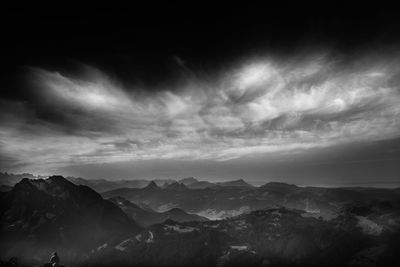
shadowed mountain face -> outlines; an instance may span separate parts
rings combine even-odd
[[[170,209],[174,207],[181,208],[187,212],[194,213],[210,218],[223,218],[278,205],[305,211],[314,216],[321,216],[326,219],[330,219],[337,216],[342,206],[346,203],[350,203],[357,200],[366,200],[375,199],[382,200],[395,198],[400,195],[398,190],[394,189],[341,188],[300,187],[283,183],[269,183],[259,187],[254,187],[235,181],[233,186],[224,186],[218,185],[201,189],[191,189],[187,186],[175,183],[162,188],[153,183],[142,189],[134,189],[122,188],[102,193],[105,198],[120,196],[135,203],[142,202],[150,206],[154,210],[162,212]]]
[[[139,224],[145,227],[149,226],[153,224],[161,223],[168,219],[178,222],[199,221],[206,221],[209,219],[193,214],[189,214],[183,210],[178,208],[174,208],[168,211],[162,212],[156,212],[152,210],[142,208],[135,204],[121,197],[116,197],[108,199],[108,200],[119,206],[124,212]]]
[[[392,203],[376,202],[372,206],[384,205],[385,209],[378,209],[371,208],[371,204],[358,204],[358,208],[367,207],[362,216],[354,212],[354,207],[347,207],[341,211],[338,217],[329,221],[309,217],[304,212],[296,210],[289,210],[282,207],[256,211],[238,216],[218,221],[179,223],[169,220],[161,224],[151,226],[133,238],[124,240],[115,248],[92,255],[91,266],[107,266],[110,262],[117,266],[158,266],[161,261],[164,266],[397,266],[400,260],[397,256],[396,250],[400,247],[398,242],[400,222],[399,203]]]
[[[53,176],[47,179],[41,179],[31,180],[26,178],[17,183],[11,191],[1,194],[0,220],[1,224],[1,257],[5,258],[16,255],[23,260],[30,260],[34,259],[40,261],[47,260],[52,251],[57,251],[63,255],[63,262],[74,261],[83,257],[103,244],[109,245],[131,235],[140,230],[140,227],[114,204],[105,200],[97,193],[88,187],[76,185],[59,176]]]
[[[11,191],[12,190],[12,186],[2,185],[0,187],[0,192],[4,192]]]
[[[213,188],[191,189],[183,183],[174,182],[160,187],[154,181],[140,189],[122,189],[108,192],[104,194],[126,194],[134,203],[120,196],[106,200],[87,186],[78,186],[59,176],[53,176],[47,179],[23,179],[8,192],[0,192],[1,202],[1,239],[0,243],[1,259],[7,259],[14,256],[30,264],[43,264],[51,253],[56,250],[62,257],[62,262],[76,266],[161,266],[213,266],[324,266],[329,263],[333,266],[371,266],[399,266],[397,254],[400,247],[400,197],[398,189],[336,188],[299,187],[282,183],[270,183],[258,188],[245,186],[225,186],[217,185]],[[185,211],[207,208],[220,213],[226,219],[211,221]],[[235,216],[227,216],[234,210],[242,214]],[[151,208],[165,209],[165,211],[156,211]],[[248,209],[239,208],[247,204]],[[322,215],[330,219],[323,221]]]

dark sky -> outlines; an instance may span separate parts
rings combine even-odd
[[[0,105],[0,170],[44,174],[57,173],[95,178],[177,178],[191,176],[209,180],[246,179],[258,184],[273,180],[302,184],[331,185],[356,184],[391,185],[399,183],[400,143],[400,87],[400,20],[395,7],[379,5],[304,4],[292,6],[288,3],[281,6],[234,5],[228,6],[205,5],[122,8],[92,8],[60,7],[50,11],[38,8],[10,9],[1,14],[2,49]]]

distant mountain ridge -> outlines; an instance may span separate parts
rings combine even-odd
[[[226,186],[243,187],[254,187],[254,186],[246,182],[242,179],[238,179],[238,180],[229,181],[225,182],[220,182],[216,183],[217,185]]]
[[[165,186],[172,183],[176,183],[183,184],[189,188],[197,189],[201,189],[209,187],[222,186],[242,186],[251,187],[253,186],[241,179],[237,180],[223,182],[219,182],[199,181],[193,177],[189,177],[181,179],[152,179],[154,180],[136,179],[113,180],[101,179],[87,179],[79,177],[67,176],[66,179],[78,185],[85,185],[90,187],[96,191],[100,193],[120,188],[141,188],[146,187],[152,180],[159,186]],[[47,178],[47,176],[36,176],[28,173],[18,174],[10,174],[6,172],[2,174],[0,171],[0,185],[14,186],[17,183],[24,178],[34,179]]]
[[[0,185],[13,186],[17,183],[24,178],[33,179],[47,178],[47,176],[36,176],[32,174],[28,173],[16,174],[4,172],[0,172]]]
[[[121,197],[116,197],[108,199],[108,200],[119,206],[122,210],[140,225],[146,227],[157,223],[161,223],[168,219],[178,222],[199,221],[206,221],[209,219],[193,214],[189,214],[183,210],[178,208],[173,208],[167,211],[163,212],[158,212],[142,208],[135,204]]]
[[[121,180],[113,181],[101,179],[97,180],[86,179],[80,178],[71,177],[67,177],[67,179],[74,183],[79,184],[90,186],[92,188],[101,193],[107,191],[123,188],[143,188],[148,186],[152,182],[159,187],[166,187],[170,184],[182,184],[189,188],[196,189],[203,189],[208,187],[223,186],[240,186],[251,187],[253,186],[241,180],[214,183],[206,181],[200,181],[192,177],[185,178],[178,180],[166,179],[144,180]]]
[[[166,187],[171,184],[182,184],[188,188],[195,189],[202,189],[210,187],[223,186],[251,187],[255,187],[242,179],[230,181],[213,183],[208,181],[200,181],[192,177],[185,178],[178,180],[166,179],[144,180],[121,180],[113,181],[101,179],[95,180],[79,178],[71,177],[67,177],[67,179],[76,184],[86,185],[101,193],[112,190],[123,188],[145,188],[152,182],[159,187]]]
[[[14,256],[33,265],[43,264],[54,250],[62,254],[62,262],[72,266],[160,266],[215,266],[324,266],[327,262],[334,266],[370,266],[366,263],[375,262],[380,266],[399,266],[398,251],[400,247],[400,189],[298,187],[294,185],[274,182],[258,187],[247,187],[239,180],[227,186],[218,185],[201,189],[191,189],[183,182],[171,182],[161,186],[152,180],[144,188],[122,188],[99,194],[87,186],[75,184],[60,176],[53,176],[47,179],[23,179],[9,191],[0,192],[0,261]],[[212,215],[222,220],[207,220],[203,217],[188,213],[194,210],[199,214]]]
[[[177,182],[185,184],[186,186],[194,183],[199,182],[198,180],[193,177],[189,177],[181,179]]]
[[[162,187],[157,187],[154,183],[142,189],[138,188],[121,188],[102,193],[103,197],[110,198],[119,196],[133,202],[144,202],[153,209],[160,212],[176,207],[192,213],[212,219],[218,219],[229,217],[256,210],[279,205],[289,208],[303,210],[315,216],[321,216],[326,219],[331,219],[338,215],[343,204],[357,200],[378,199],[391,199],[400,196],[400,190],[394,189],[353,188],[335,188],[301,187],[284,183],[275,182],[271,182],[259,187],[255,187],[248,184],[242,180],[239,180],[204,188],[192,188],[188,185],[180,184],[176,182]]]

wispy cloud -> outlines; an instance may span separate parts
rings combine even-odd
[[[247,62],[229,69],[212,81],[208,78],[190,78],[184,86],[156,91],[143,88],[126,88],[100,71],[92,68],[83,77],[73,77],[66,74],[34,68],[32,82],[35,98],[29,103],[6,102],[3,106],[0,129],[0,146],[2,158],[14,159],[4,162],[4,168],[18,169],[22,166],[44,169],[52,169],[73,164],[113,162],[149,159],[185,159],[189,160],[204,159],[223,160],[268,153],[295,153],[318,147],[326,147],[351,142],[381,140],[400,136],[400,92],[399,88],[400,66],[393,58],[366,57],[343,64],[328,57],[319,56],[290,62],[265,58]]]

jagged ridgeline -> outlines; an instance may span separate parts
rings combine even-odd
[[[1,194],[1,206],[0,210],[1,218],[1,258],[6,259],[16,256],[23,262],[42,262],[48,259],[53,251],[59,251],[64,262],[77,262],[85,258],[91,250],[105,244],[113,245],[118,243],[121,239],[129,237],[141,230],[139,226],[114,204],[104,199],[88,186],[76,185],[59,176],[53,176],[47,179],[23,179],[13,187],[11,191]]]
[[[400,248],[400,191],[396,189],[299,187],[282,183],[271,183],[258,187],[251,186],[240,180],[200,188],[188,186],[200,182],[192,178],[160,184],[152,181],[142,188],[125,188],[108,191],[101,195],[87,186],[75,184],[60,176],[53,176],[47,179],[23,179],[8,190],[1,192],[1,233],[0,246],[1,266],[7,266],[11,257],[16,257],[20,265],[32,266],[45,264],[53,252],[57,251],[63,264],[69,266],[399,266],[400,261],[397,255]],[[214,220],[200,214],[220,216]]]

